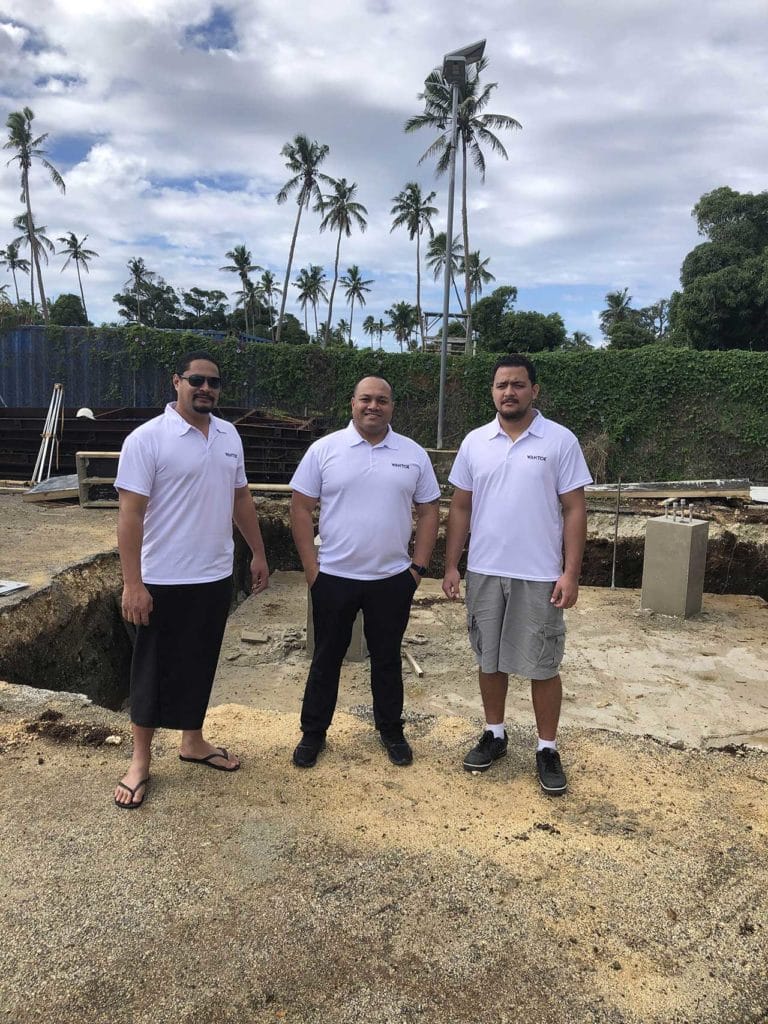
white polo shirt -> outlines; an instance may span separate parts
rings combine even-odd
[[[589,484],[592,480],[577,439],[572,432],[537,412],[526,432],[513,442],[503,430],[497,417],[492,422],[469,433],[461,444],[449,476],[450,484],[472,493],[471,531],[467,568],[475,573],[537,581],[556,581],[562,573],[562,515],[559,495]]]
[[[121,451],[115,487],[148,497],[141,555],[142,580],[146,583],[171,585],[211,582],[226,578],[232,573],[234,548],[232,522],[235,489],[247,485],[242,442],[234,425],[211,415],[208,437],[178,414],[173,403],[168,403],[163,414],[138,427],[126,438]]]
[[[346,428],[315,441],[306,452],[289,483],[291,488],[320,502],[319,534],[322,540],[319,556],[320,568],[324,573],[359,580],[383,579],[404,571],[410,564],[408,546],[412,531],[412,505],[433,501],[440,497],[440,489],[428,455],[420,445],[390,428],[385,438],[375,446],[367,442],[350,422]]]

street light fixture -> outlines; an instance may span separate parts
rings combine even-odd
[[[444,55],[442,73],[445,83],[452,89],[452,104],[448,204],[446,238],[446,251],[443,300],[443,315],[440,360],[440,373],[438,407],[437,448],[443,448],[443,437],[449,307],[452,269],[453,229],[453,215],[455,184],[455,162],[457,138],[457,119],[459,90],[466,82],[467,66],[479,63],[483,56],[486,40],[481,41]]]

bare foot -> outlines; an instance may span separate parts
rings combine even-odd
[[[205,761],[212,767],[227,771],[233,771],[240,767],[240,760],[237,756],[229,754],[225,748],[215,746],[201,739],[197,742],[187,741],[182,743],[180,750],[180,757],[197,761]]]
[[[134,808],[140,806],[144,799],[148,780],[149,764],[136,764],[132,763],[124,777],[117,785],[114,792],[114,802],[123,807]]]

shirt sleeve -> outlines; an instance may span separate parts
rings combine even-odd
[[[439,484],[436,477],[432,463],[426,451],[422,451],[419,477],[413,499],[414,503],[419,504],[431,502],[439,498],[441,493]]]
[[[467,452],[466,439],[461,445],[455,459],[449,475],[449,481],[454,487],[471,492],[473,489],[473,483],[472,474]]]
[[[156,469],[155,453],[148,441],[135,433],[128,436],[123,443],[119,460],[117,476],[114,485],[116,489],[129,491],[146,497],[150,496],[154,482]]]
[[[235,488],[237,489],[248,485],[247,475],[245,471],[244,456],[244,450],[242,440],[239,434],[235,429],[234,433],[237,440],[238,450],[237,466],[235,482]]]
[[[563,494],[592,483],[592,477],[577,439],[573,437],[566,445],[560,459],[557,487],[558,494]]]
[[[317,448],[312,444],[301,460],[289,483],[290,488],[312,498],[319,498],[321,494],[322,477]]]

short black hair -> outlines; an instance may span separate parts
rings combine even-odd
[[[536,384],[537,374],[534,364],[525,356],[518,354],[509,354],[499,358],[494,366],[491,379],[491,384],[495,380],[496,372],[503,367],[521,367],[525,368],[528,374],[531,384]]]
[[[181,355],[178,360],[175,372],[180,376],[184,374],[189,368],[192,362],[198,360],[204,360],[213,363],[220,372],[219,360],[206,350],[196,350]]]
[[[353,398],[354,398],[359,385],[364,379],[377,379],[386,384],[389,388],[391,397],[394,398],[392,386],[388,380],[379,374],[372,373],[366,375],[358,380],[353,390]]]

